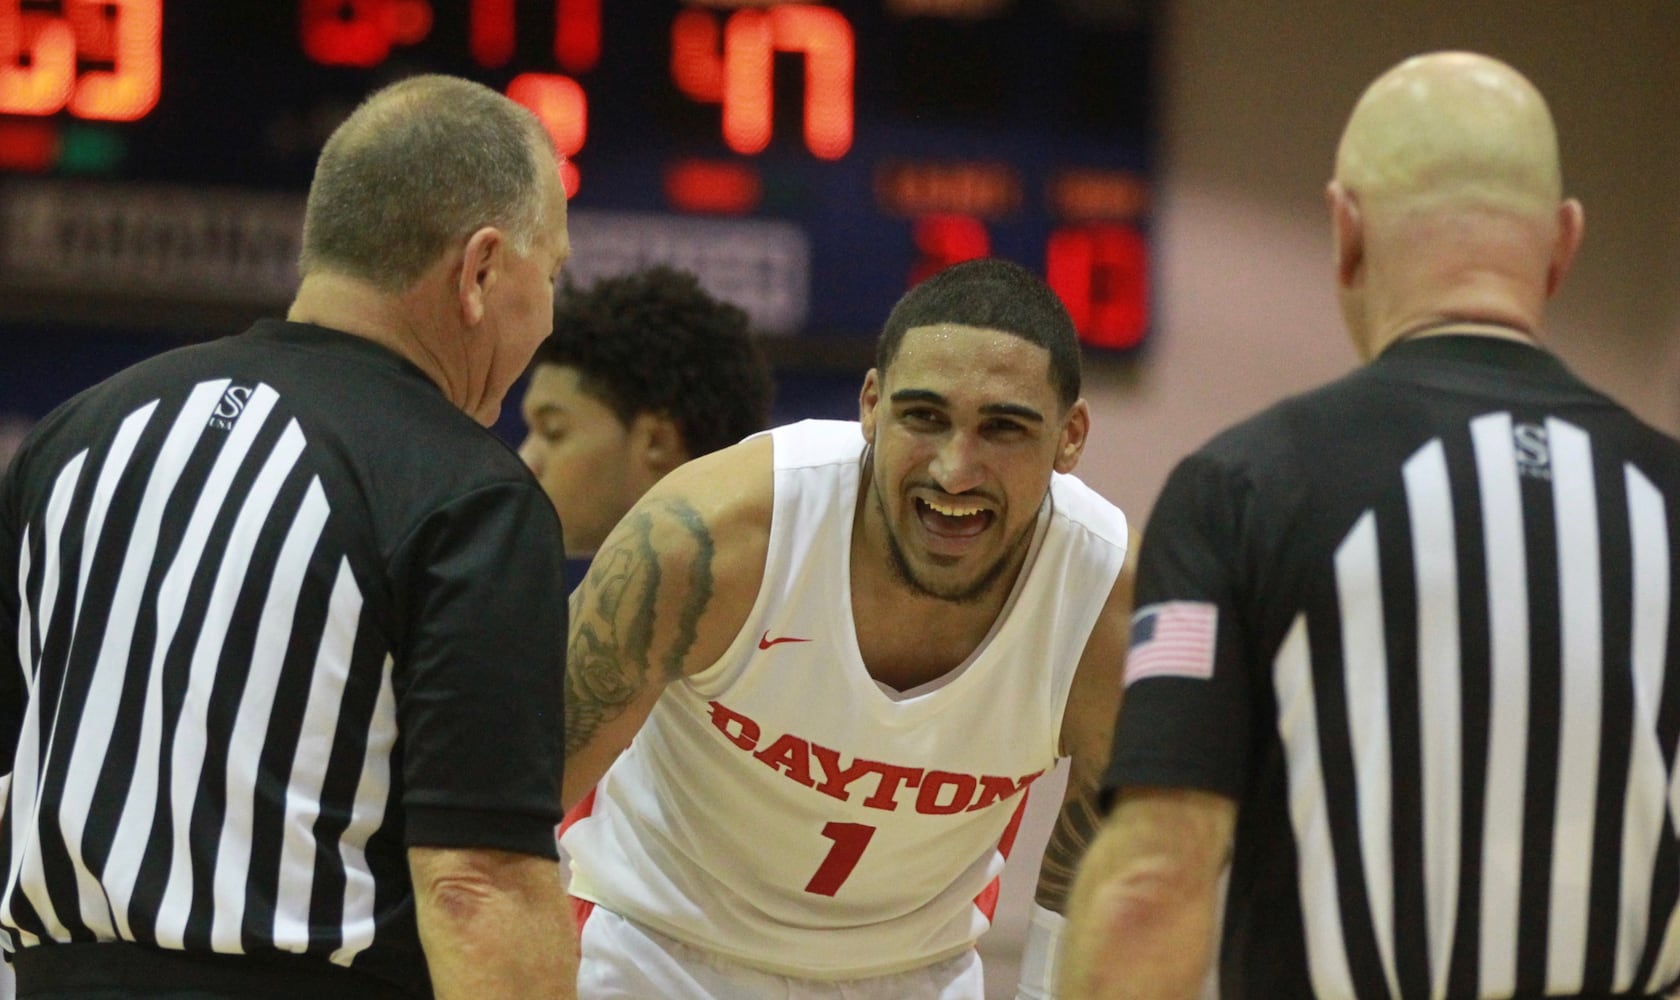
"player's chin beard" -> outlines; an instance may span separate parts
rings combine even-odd
[[[908,560],[899,541],[894,525],[887,512],[880,489],[876,486],[871,489],[881,521],[888,550],[888,561],[898,579],[917,595],[958,604],[975,604],[988,594],[1003,574],[1026,535],[1009,546],[989,568],[975,581],[966,587],[936,588],[918,576]]]

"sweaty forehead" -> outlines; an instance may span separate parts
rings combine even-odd
[[[926,353],[943,350],[982,351],[988,354],[1000,354],[1020,350],[1041,355],[1048,361],[1048,350],[1024,337],[1006,330],[951,322],[943,322],[910,328],[904,333],[899,354],[912,351]]]
[[[954,323],[944,323],[912,328],[905,333],[898,352],[883,377],[893,390],[928,389],[947,395],[984,389],[991,395],[999,392],[1030,399],[1054,395],[1050,377],[1050,357],[1047,349],[1009,332]]]

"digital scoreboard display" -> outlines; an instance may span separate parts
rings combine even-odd
[[[1038,270],[1063,297],[1088,345],[1126,351],[1149,333],[1153,0],[862,0],[832,3],[609,0],[0,0],[0,302],[31,303],[45,316],[55,304],[150,302],[188,311],[196,303],[283,305],[292,290],[302,197],[324,138],[371,89],[416,72],[446,72],[482,81],[534,110],[566,157],[576,281],[656,261],[693,268],[713,291],[742,303],[765,333],[824,338],[871,336],[907,285],[943,265],[982,254],[1007,257]]]

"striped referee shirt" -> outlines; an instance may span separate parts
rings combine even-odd
[[[1224,997],[1652,996],[1680,979],[1680,690],[1680,607],[1672,540],[1680,537],[1680,447],[1573,377],[1551,356],[1522,343],[1451,334],[1400,343],[1352,376],[1278,406],[1220,436],[1176,468],[1159,500],[1140,555],[1137,636],[1107,784],[1202,787],[1240,803],[1220,973]]]
[[[244,335],[169,353],[136,366],[60,407],[26,439],[0,488],[0,745],[7,774],[0,832],[0,927],[14,950],[64,942],[125,941],[188,952],[314,955],[429,997],[405,855],[409,845],[499,848],[553,857],[559,797],[561,676],[565,629],[560,535],[552,506],[515,455],[448,402],[417,369],[375,344],[317,327],[266,321]]]

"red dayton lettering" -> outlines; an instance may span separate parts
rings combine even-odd
[[[916,789],[914,807],[918,813],[940,815],[984,809],[1008,799],[1025,790],[1043,770],[1015,779],[1005,776],[960,774],[941,770],[929,770],[857,758],[844,763],[839,752],[789,733],[782,735],[761,747],[763,732],[758,722],[713,700],[709,704],[711,721],[729,742],[767,766],[806,787],[848,802],[861,795],[862,806],[887,811],[897,810],[902,789]],[[872,786],[860,780],[870,776],[879,779]]]

